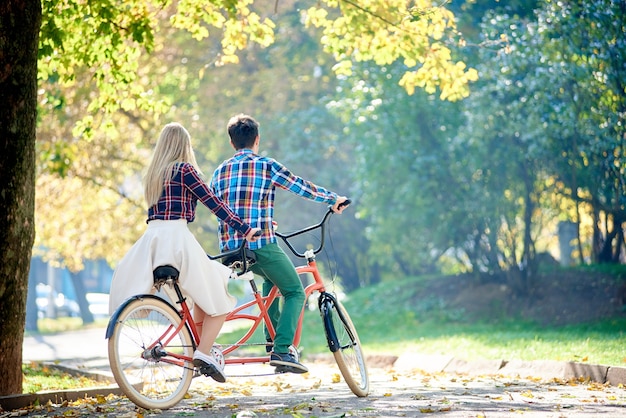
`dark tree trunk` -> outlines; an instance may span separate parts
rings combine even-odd
[[[35,151],[38,35],[41,23],[41,0],[1,0],[0,5],[0,243],[0,374],[2,380],[0,395],[22,393],[22,351],[30,259],[34,237],[35,159]]]

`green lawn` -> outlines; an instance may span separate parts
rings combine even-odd
[[[594,364],[626,366],[626,319],[605,320],[601,322],[557,327],[542,327],[535,324],[504,318],[497,322],[490,321],[466,322],[461,314],[440,307],[436,302],[426,300],[420,301],[420,306],[416,306],[410,297],[410,292],[397,291],[420,285],[421,278],[395,283],[395,290],[387,283],[358,290],[347,296],[343,302],[353,321],[367,354],[390,354],[399,355],[405,352],[430,354],[451,355],[462,359],[549,360],[588,362]],[[325,350],[325,342],[319,313],[307,312],[302,344],[305,353]]]
[[[497,320],[467,321],[461,313],[445,308],[435,300],[421,300],[417,306],[409,291],[401,290],[421,287],[426,279],[420,278],[394,282],[393,287],[386,283],[357,290],[346,297],[343,302],[357,329],[366,354],[383,354],[400,355],[406,352],[455,356],[461,359],[546,360],[572,361],[615,366],[626,366],[626,319],[622,318],[578,325],[544,327],[527,322],[505,318]],[[327,351],[323,327],[318,313],[316,309],[306,311],[303,335],[301,345],[304,360],[308,355]],[[25,377],[25,392],[64,387],[71,384],[65,377],[35,365],[28,365],[24,367]],[[60,332],[80,328],[82,324],[79,318],[66,318],[61,320],[47,320],[39,322],[40,331],[44,333]],[[88,326],[106,327],[106,320],[100,320]],[[258,332],[257,340],[264,341],[262,333]],[[86,382],[74,381],[80,387]],[[258,347],[258,351],[264,351],[264,347]]]

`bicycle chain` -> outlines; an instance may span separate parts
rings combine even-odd
[[[226,375],[227,378],[237,378],[252,377],[273,376],[279,375],[284,373],[278,373],[275,372],[271,373],[249,374],[230,375],[230,374]],[[198,377],[204,376],[205,375],[201,374],[199,370],[195,368],[191,369],[192,368],[186,368],[189,370],[193,370],[194,372],[193,376],[191,377],[194,379]]]

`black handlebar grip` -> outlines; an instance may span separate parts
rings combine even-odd
[[[350,205],[352,203],[350,199],[346,199],[346,200],[338,205],[338,208],[342,208],[342,207]]]

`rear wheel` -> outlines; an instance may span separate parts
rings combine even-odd
[[[136,298],[123,308],[119,315],[111,319],[116,321],[109,339],[108,348],[110,367],[117,383],[130,400],[139,406],[148,409],[168,409],[175,405],[185,396],[193,378],[194,368],[191,362],[182,358],[192,359],[193,351],[192,337],[189,330],[173,307],[161,299],[153,297]]]
[[[331,296],[327,294],[323,296],[320,306],[329,347],[345,381],[355,395],[362,397],[368,396],[369,391],[369,378],[364,356],[357,332],[347,312],[341,303]]]

